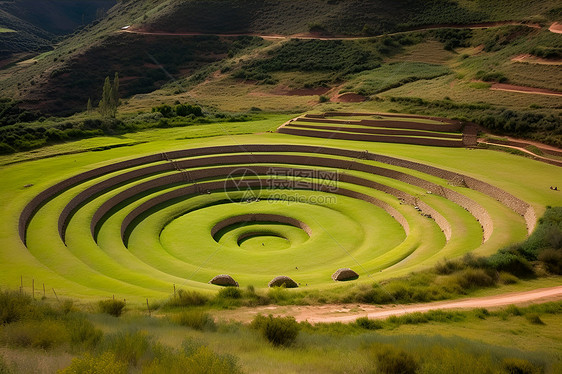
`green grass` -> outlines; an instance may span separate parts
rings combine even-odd
[[[440,65],[436,65],[418,62],[397,62],[383,65],[385,66],[362,73],[356,75],[347,82],[342,92],[355,92],[366,96],[370,96],[412,82],[420,80],[428,80],[451,73],[447,67]]]
[[[16,32],[16,31],[9,28],[1,27],[0,28],[0,33],[11,33]]]
[[[2,284],[17,286],[21,274],[28,289],[31,277],[62,294],[88,297],[113,294],[140,302],[143,295],[158,299],[170,294],[173,285],[211,289],[203,284],[217,274],[232,273],[241,284],[261,287],[275,276],[285,274],[310,287],[330,288],[329,276],[339,267],[354,267],[365,273],[358,282],[366,282],[402,275],[437,262],[444,257],[453,258],[474,249],[479,254],[491,254],[504,245],[521,240],[526,234],[521,218],[498,203],[475,192],[460,190],[486,207],[495,223],[495,231],[489,241],[482,245],[479,238],[480,227],[462,208],[435,196],[422,196],[424,200],[438,209],[453,225],[452,240],[446,244],[434,223],[399,205],[393,199],[364,188],[346,186],[385,200],[403,211],[413,228],[407,240],[397,247],[399,236],[386,236],[379,233],[390,230],[400,231],[395,224],[388,226],[386,215],[363,203],[339,196],[335,206],[328,206],[272,205],[266,203],[234,206],[225,211],[218,206],[205,208],[176,220],[160,234],[159,229],[170,217],[185,211],[191,204],[204,205],[211,201],[205,195],[157,212],[134,230],[128,250],[119,241],[118,224],[127,212],[148,198],[142,199],[110,218],[104,225],[99,235],[102,252],[89,240],[82,239],[88,232],[88,219],[103,200],[94,200],[74,215],[68,230],[69,250],[60,243],[52,218],[79,189],[72,189],[51,201],[41,210],[30,226],[30,252],[23,248],[10,222],[14,222],[26,201],[53,182],[113,159],[130,158],[134,154],[148,154],[164,150],[216,144],[273,143],[303,143],[365,149],[378,153],[389,154],[460,171],[492,183],[533,204],[539,214],[546,204],[555,204],[561,197],[539,186],[549,181],[552,167],[516,157],[483,150],[447,149],[401,145],[356,143],[351,145],[344,141],[304,139],[277,134],[240,135],[187,139],[189,131],[200,136],[219,134],[225,126],[238,126],[230,124],[202,125],[185,128],[151,130],[122,136],[121,142],[142,140],[147,142],[129,147],[55,156],[50,158],[33,160],[34,153],[17,155],[21,162],[1,167],[6,179],[1,188],[3,194],[18,197],[3,207],[5,218],[2,237],[3,248],[11,248],[12,252],[2,252],[3,262],[10,265],[2,275]],[[262,241],[257,240],[251,248],[240,250],[232,243],[242,231],[235,231],[221,248],[205,233],[223,217],[253,211],[257,210],[288,212],[315,228],[313,237],[307,242],[299,244],[300,234],[281,229],[283,236],[291,238],[291,248],[260,251]],[[103,145],[107,140],[98,138],[41,149],[39,153],[46,156]],[[375,177],[374,180],[417,194],[424,195],[424,191],[387,178]],[[244,124],[257,128],[266,128],[284,122],[283,116]],[[521,163],[529,163],[529,178],[522,181],[516,177]],[[415,249],[408,261],[397,264],[397,260],[409,255]],[[125,186],[110,192],[107,196],[114,195]],[[376,270],[395,264],[381,273]],[[14,155],[2,159],[14,161]],[[212,194],[213,199],[222,199],[219,195]],[[435,178],[428,178],[439,183],[445,183]],[[350,250],[354,260],[345,252]],[[27,184],[34,184],[29,188],[22,188]],[[190,248],[199,248],[191,254]],[[267,230],[280,230],[277,226]]]

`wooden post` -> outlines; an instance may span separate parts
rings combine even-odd
[[[46,292],[45,285],[43,282],[43,297],[46,298]]]
[[[34,300],[35,298],[34,289],[35,291],[34,284],[34,279],[32,279],[32,296]]]
[[[60,303],[60,302],[54,288],[52,288],[54,294],[58,302]]]
[[[149,301],[147,297],[146,301],[147,305],[148,315],[150,316],[151,313],[149,305]]]
[[[115,295],[113,295],[113,302],[115,299]]]
[[[176,296],[176,286],[177,285],[173,284],[174,295],[174,299]]]

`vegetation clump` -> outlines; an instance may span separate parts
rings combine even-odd
[[[299,324],[295,321],[294,317],[274,317],[270,315],[266,317],[262,315],[257,315],[253,320],[250,326],[253,329],[257,330],[271,343],[275,346],[291,346],[297,338],[300,328]]]
[[[99,301],[98,305],[101,312],[104,313],[108,314],[115,317],[120,317],[126,305],[124,301],[120,300],[111,299],[109,300],[103,300]]]

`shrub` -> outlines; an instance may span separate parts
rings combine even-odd
[[[562,274],[562,250],[558,249],[559,250],[551,249],[542,250],[538,256],[538,260],[542,262],[546,265],[547,270],[552,273],[560,275]]]
[[[135,331],[131,332],[121,332],[108,336],[103,343],[103,351],[108,351],[115,355],[116,359],[134,366],[138,364],[145,355],[152,347],[152,340],[144,331]]]
[[[227,287],[223,288],[219,291],[217,296],[220,298],[240,299],[242,297],[242,293],[239,288],[235,287]]]
[[[529,313],[531,314],[526,314],[525,317],[530,323],[540,325],[545,325],[545,324],[542,320],[538,314],[534,313]]]
[[[515,284],[519,282],[519,279],[515,276],[507,272],[500,272],[499,275],[499,279],[502,284],[507,285],[511,284]]]
[[[199,117],[203,116],[203,112],[200,106],[194,106],[187,104],[178,104],[174,109],[175,112],[177,116],[181,116],[184,117],[190,115],[194,115],[195,117]]]
[[[527,360],[515,358],[507,358],[502,361],[502,366],[505,372],[509,374],[528,374],[541,373],[543,369],[537,367]]]
[[[376,352],[376,358],[378,371],[385,374],[394,374],[398,373],[405,374],[414,374],[419,369],[419,365],[411,354],[401,349],[391,346],[384,346]]]
[[[178,324],[184,326],[189,327],[193,329],[200,330],[215,330],[216,326],[213,318],[207,313],[200,311],[190,310],[192,311],[184,311],[173,317],[173,321]]]
[[[177,291],[176,295],[167,301],[166,305],[170,307],[200,306],[206,304],[208,300],[206,296],[198,292],[194,291],[186,291],[181,289]]]
[[[128,371],[128,365],[125,363],[117,360],[114,354],[110,352],[106,352],[99,356],[92,356],[89,352],[80,357],[74,358],[70,366],[58,372],[61,374],[80,374],[84,373],[93,374],[126,374]]]
[[[491,256],[487,260],[487,265],[491,268],[498,271],[503,271],[508,272],[517,276],[527,276],[534,275],[533,269],[530,263],[526,259],[519,255],[511,248],[504,249],[506,250],[501,250],[497,253]]]
[[[251,323],[250,327],[261,332],[263,336],[267,338],[267,340],[275,346],[289,346],[296,340],[300,328],[294,317],[274,317],[270,315],[267,317],[261,315],[257,315]]]
[[[368,317],[361,317],[356,320],[355,323],[358,327],[369,330],[383,329],[383,323],[381,322],[382,321],[369,319]]]
[[[157,112],[161,113],[164,117],[169,118],[174,116],[175,114],[175,112],[173,108],[169,105],[164,104],[156,107],[153,107],[152,110],[153,113]]]
[[[329,97],[328,97],[324,95],[320,95],[319,97],[319,101],[320,103],[324,103],[329,101]]]
[[[491,286],[495,284],[495,280],[482,269],[474,269],[470,268],[463,271],[456,275],[456,280],[460,286],[464,289],[469,289],[481,287],[487,287]]]
[[[192,349],[191,345],[186,348],[184,344],[184,351],[178,352],[170,349],[161,351],[156,358],[148,365],[144,366],[142,371],[144,374],[177,373],[204,374],[211,373],[221,373],[238,374],[242,372],[234,357],[229,355],[217,355],[208,348],[201,346]]]
[[[0,337],[0,341],[8,345],[13,347],[34,348],[38,348],[47,350],[61,345],[69,340],[67,330],[62,322],[50,320],[42,321],[26,321],[18,322],[5,326]]]
[[[15,291],[10,291],[0,291],[0,324],[9,324],[20,320],[30,314],[30,305],[32,302],[31,298],[27,295],[19,293]]]
[[[88,348],[92,348],[98,345],[101,340],[103,336],[103,332],[95,327],[91,322],[83,318],[76,317],[67,321],[66,325],[69,334],[70,342],[72,346],[83,346]]]
[[[436,273],[439,274],[444,275],[448,275],[453,273],[464,268],[463,264],[459,261],[454,261],[448,260],[444,259],[446,260],[440,261],[434,266],[434,268]]]
[[[122,313],[125,306],[126,305],[124,301],[118,300],[103,300],[99,302],[99,308],[102,313],[105,313],[115,317],[119,317]]]

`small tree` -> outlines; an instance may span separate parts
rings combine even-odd
[[[99,108],[100,114],[104,117],[115,118],[117,112],[117,108],[119,104],[119,78],[117,73],[115,73],[115,78],[112,84],[108,75],[105,80],[103,88],[102,97],[99,104]]]

